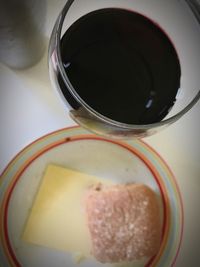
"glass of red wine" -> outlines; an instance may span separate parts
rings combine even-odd
[[[190,110],[200,97],[200,3],[196,0],[121,0],[68,0],[58,17],[53,30],[49,46],[49,68],[51,80],[59,96],[73,119],[80,125],[97,134],[118,138],[144,137],[152,134],[174,122]]]

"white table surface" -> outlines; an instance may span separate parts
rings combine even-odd
[[[67,112],[62,105],[52,89],[49,79],[47,63],[47,50],[40,63],[29,69],[21,71],[12,70],[1,64],[0,65],[0,169],[1,173],[11,159],[23,148],[31,142],[49,132],[75,124],[69,117]],[[179,256],[176,263],[175,267],[194,267],[199,266],[200,248],[200,144],[200,117],[200,102],[194,106],[192,110],[177,122],[166,129],[153,136],[143,139],[150,145],[164,158],[174,173],[181,191],[184,203],[185,223],[183,240]],[[46,30],[47,42],[56,17],[64,2],[63,0],[56,1],[48,0],[47,30]]]

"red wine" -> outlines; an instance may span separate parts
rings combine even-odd
[[[122,9],[114,8],[108,8],[90,12],[79,19],[66,31],[61,40],[61,55],[64,67],[69,80],[80,97],[94,110],[108,118],[119,122],[131,124],[147,124],[157,122],[161,120],[166,116],[176,100],[177,92],[180,86],[181,69],[179,59],[176,51],[172,43],[168,37],[156,24],[146,17],[138,13]],[[61,88],[63,93],[73,107],[73,98],[62,81]]]

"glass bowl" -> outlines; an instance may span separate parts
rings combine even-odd
[[[49,45],[49,57],[48,55],[50,77],[53,85],[64,105],[72,118],[80,125],[96,134],[102,135],[110,137],[126,139],[136,137],[140,138],[151,135],[180,119],[186,113],[187,113],[200,98],[200,89],[199,91],[200,77],[199,73],[200,65],[200,55],[199,51],[200,43],[200,2],[193,0],[170,0],[166,2],[165,0],[148,0],[144,1],[134,0],[115,1],[81,0],[68,0],[57,18],[51,37]],[[116,120],[103,114],[97,110],[79,94],[77,89],[66,71],[63,61],[61,47],[61,41],[64,35],[72,26],[78,20],[89,13],[105,9],[112,9],[127,10],[139,14],[147,19],[162,30],[173,44],[178,56],[181,72],[179,87],[174,101],[175,103],[169,110],[168,114],[159,121],[147,123],[129,123]],[[87,40],[88,36],[82,36],[81,40],[77,40],[77,42]],[[147,39],[147,46],[151,44],[152,38]],[[99,104],[103,107],[104,101],[100,100]],[[146,107],[152,104],[150,99]],[[164,87],[165,80],[163,80],[163,91]],[[112,100],[109,104],[113,105]],[[92,74],[88,73],[89,77]]]

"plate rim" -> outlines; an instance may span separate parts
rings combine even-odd
[[[71,130],[83,130],[83,132],[77,135],[82,136],[82,141],[87,135],[89,139],[104,141],[108,141],[115,144],[120,145],[124,148],[128,148],[130,151],[141,159],[134,151],[137,150],[130,142],[110,139],[105,137],[99,136],[92,134],[78,126],[73,126],[71,127],[63,128],[52,132],[45,135],[35,140],[26,146],[13,157],[13,158],[7,165],[4,169],[0,178],[0,188],[2,184],[2,178],[6,177],[7,171],[9,174],[9,169],[16,163],[18,158],[19,158],[30,148],[41,141],[47,139],[51,139],[51,137],[60,133],[63,134],[66,132],[68,133]],[[181,227],[179,239],[179,243],[176,249],[176,253],[173,257],[173,260],[170,266],[174,266],[179,253],[182,241],[183,236],[184,220],[184,215],[183,202],[179,188],[176,180],[174,175],[169,166],[157,151],[156,151],[148,144],[142,140],[134,140],[134,142],[142,144],[146,148],[148,148],[151,153],[153,152],[156,156],[163,164],[168,171],[175,185],[177,191],[179,204],[180,204],[181,223]],[[156,261],[154,265],[154,257],[149,261],[146,266],[156,266],[165,250],[163,250],[157,262]],[[65,138],[65,143],[72,140],[73,138],[77,139],[77,136],[72,135]],[[50,150],[56,146],[51,146],[56,142],[51,140],[50,145],[51,143]],[[148,169],[152,172],[152,168],[143,161],[145,165],[147,165]],[[143,155],[148,162],[150,159]],[[42,148],[43,153],[47,150],[42,147]],[[158,182],[156,178],[156,182],[159,186],[159,181]],[[162,189],[159,187],[160,192],[162,193]],[[22,266],[20,265],[11,265],[12,266]],[[156,176],[153,172],[154,179]],[[0,234],[0,240],[2,237]],[[2,214],[1,210],[0,214]],[[60,140],[60,138],[57,139]],[[64,142],[61,143],[64,144]]]

